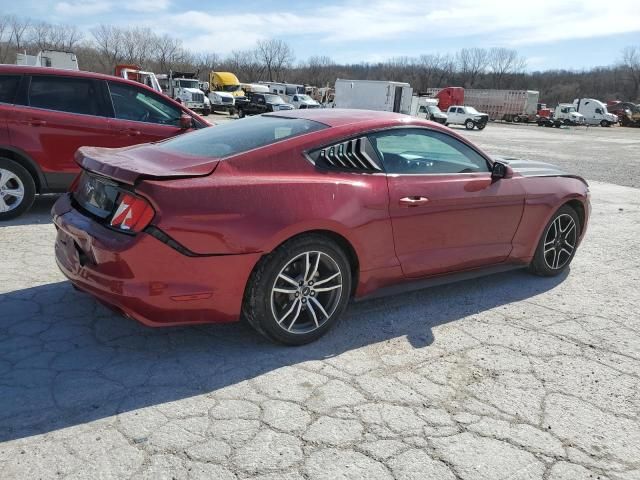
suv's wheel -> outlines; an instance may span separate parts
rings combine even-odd
[[[533,260],[528,269],[533,273],[542,276],[554,276],[559,274],[567,268],[571,262],[576,252],[577,242],[580,237],[580,227],[579,218],[575,210],[568,205],[564,205],[555,213],[547,225],[537,247]]]
[[[13,160],[6,158],[0,157],[0,221],[15,218],[26,212],[32,205],[35,198],[36,190],[35,183],[29,172],[22,166]]]
[[[471,130],[474,128],[475,124],[473,121],[473,120],[468,119],[470,120],[466,120],[464,125],[467,130]]]
[[[310,234],[296,238],[282,245],[262,260],[250,277],[245,294],[243,305],[243,316],[256,330],[271,339],[289,345],[301,345],[315,340],[328,331],[335,323],[348,304],[351,290],[351,272],[349,263],[345,254],[334,242],[321,235]]]

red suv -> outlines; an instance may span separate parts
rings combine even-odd
[[[74,153],[81,146],[121,147],[160,140],[177,135],[187,130],[203,128],[210,125],[205,120],[173,100],[139,83],[108,75],[46,68],[0,65],[0,221],[19,216],[31,207],[36,194],[65,192],[80,169],[74,160]]]

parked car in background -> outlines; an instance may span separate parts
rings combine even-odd
[[[455,105],[448,108],[447,113],[447,125],[453,124],[456,125],[464,125],[466,129],[471,130],[475,127],[481,130],[485,128],[489,118],[487,114],[479,112],[474,107]]]
[[[162,140],[188,131],[209,126],[207,122],[182,105],[142,84],[119,77],[76,71],[4,65],[0,65],[0,221],[16,217],[30,209],[36,194],[66,191],[79,170],[74,158],[75,151],[82,146],[124,147],[140,143]]]
[[[403,291],[441,281],[447,273],[453,279],[523,267],[540,276],[555,276],[567,270],[584,235],[590,212],[587,182],[546,163],[491,158],[451,129],[420,119],[395,113],[336,109],[307,109],[268,114],[233,122],[161,142],[122,149],[82,148],[77,157],[84,170],[72,192],[61,197],[52,209],[57,232],[55,253],[59,267],[75,286],[130,317],[151,326],[237,321],[241,316],[268,338],[287,344],[304,344],[319,338],[335,324],[352,297],[365,297],[385,287]]]
[[[253,93],[248,95],[248,103],[238,107],[238,116],[241,118],[248,115],[254,115],[285,110],[293,110],[294,106],[285,102],[279,95],[268,93]]]
[[[315,100],[308,95],[304,94],[295,94],[291,96],[291,104],[297,109],[319,108],[320,104]]]
[[[599,125],[603,127],[610,127],[618,122],[618,117],[615,115],[608,112],[606,105],[596,99],[586,98],[582,98],[578,99],[575,99],[573,103],[576,109],[576,111],[584,115],[585,123],[589,125]]]

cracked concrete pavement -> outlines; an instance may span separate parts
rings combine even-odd
[[[640,478],[640,255],[640,196],[637,189],[592,182],[593,215],[588,234],[567,276],[543,279],[518,271],[351,305],[344,319],[324,339],[302,348],[286,348],[269,343],[241,324],[151,330],[113,313],[84,294],[74,291],[58,271],[53,258],[54,229],[47,218],[52,198],[40,198],[31,214],[0,229],[3,252],[0,273],[0,469],[2,478],[297,479],[463,479],[628,480]]]

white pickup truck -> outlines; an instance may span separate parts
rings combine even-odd
[[[475,127],[481,130],[485,128],[489,118],[489,116],[485,113],[478,112],[475,108],[467,106],[463,106],[453,105],[455,106],[450,106],[446,113],[448,117],[446,125],[454,124],[457,125],[464,125],[466,129],[471,130]]]

